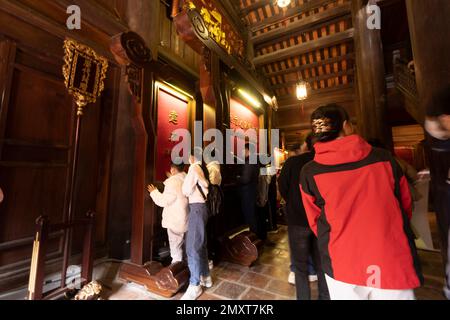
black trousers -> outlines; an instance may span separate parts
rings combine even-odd
[[[257,229],[257,234],[258,238],[262,240],[266,240],[267,238],[267,219],[268,221],[269,207],[267,203],[266,206],[262,207],[256,207],[257,217],[258,222]]]
[[[245,223],[249,226],[251,232],[255,233],[257,236],[259,233],[259,228],[258,217],[256,209],[256,186],[248,185],[240,188],[239,191],[240,193],[241,209],[244,216]]]
[[[292,270],[295,274],[297,300],[311,300],[310,283],[309,281],[308,262],[310,256],[312,257],[318,278],[319,294],[319,300],[329,300],[330,298],[326,281],[321,262],[317,238],[309,227],[290,225],[288,227],[289,242],[291,253]]]
[[[449,244],[450,240],[450,180],[448,176],[450,171],[450,151],[447,149],[443,149],[438,146],[432,148],[430,153],[431,175],[431,188],[434,199],[434,208],[436,213],[440,236],[442,257],[445,265],[447,265],[446,270],[447,278],[445,290],[446,295],[450,300],[450,248]]]

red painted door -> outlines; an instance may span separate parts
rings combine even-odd
[[[188,102],[180,97],[177,97],[160,87],[158,97],[158,115],[157,138],[156,181],[164,181],[166,178],[166,173],[170,168],[172,148],[179,142],[172,142],[171,139],[173,131],[177,129],[188,129],[189,114],[188,109]]]
[[[259,118],[257,114],[249,107],[237,100],[232,98],[230,101],[230,128],[234,130],[242,129],[242,130],[246,131],[250,129],[256,129],[256,137],[258,139],[259,132],[257,130],[260,127],[259,122]],[[239,137],[235,137],[234,144],[234,155],[239,154],[240,153],[236,150],[238,145],[238,141],[243,139]]]

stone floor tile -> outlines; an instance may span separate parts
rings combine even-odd
[[[266,290],[272,293],[284,296],[285,297],[295,297],[295,287],[291,285],[286,281],[274,280],[272,280],[267,287]]]
[[[226,281],[224,281],[213,291],[214,295],[216,295],[234,300],[238,300],[241,295],[247,290],[247,287]]]
[[[252,288],[244,294],[241,298],[241,300],[251,300],[255,301],[262,300],[276,300],[277,296],[275,294],[269,293],[269,292],[253,288]]]
[[[269,277],[255,273],[251,272],[247,272],[239,281],[240,284],[244,284],[248,286],[256,287],[262,289],[264,289],[268,284],[271,280]]]

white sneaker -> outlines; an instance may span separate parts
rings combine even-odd
[[[289,276],[288,277],[288,283],[294,285],[295,285],[295,274],[294,272],[290,272]]]
[[[309,282],[317,282],[318,280],[318,279],[317,275],[309,275]]]
[[[213,286],[212,277],[210,276],[205,277],[201,276],[200,279],[200,286],[208,288],[211,288]]]
[[[201,286],[200,285],[198,286],[189,285],[188,289],[187,290],[184,295],[179,299],[182,300],[195,300],[201,296],[203,292],[203,290]]]

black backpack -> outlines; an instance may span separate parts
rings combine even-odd
[[[209,173],[207,169],[202,165],[202,169],[207,180],[209,184],[208,188],[209,190],[207,197],[201,187],[197,182],[197,187],[202,196],[206,202],[209,209],[210,216],[216,216],[220,214],[221,210],[224,200],[224,195],[222,190],[220,186],[211,184],[209,178]]]

